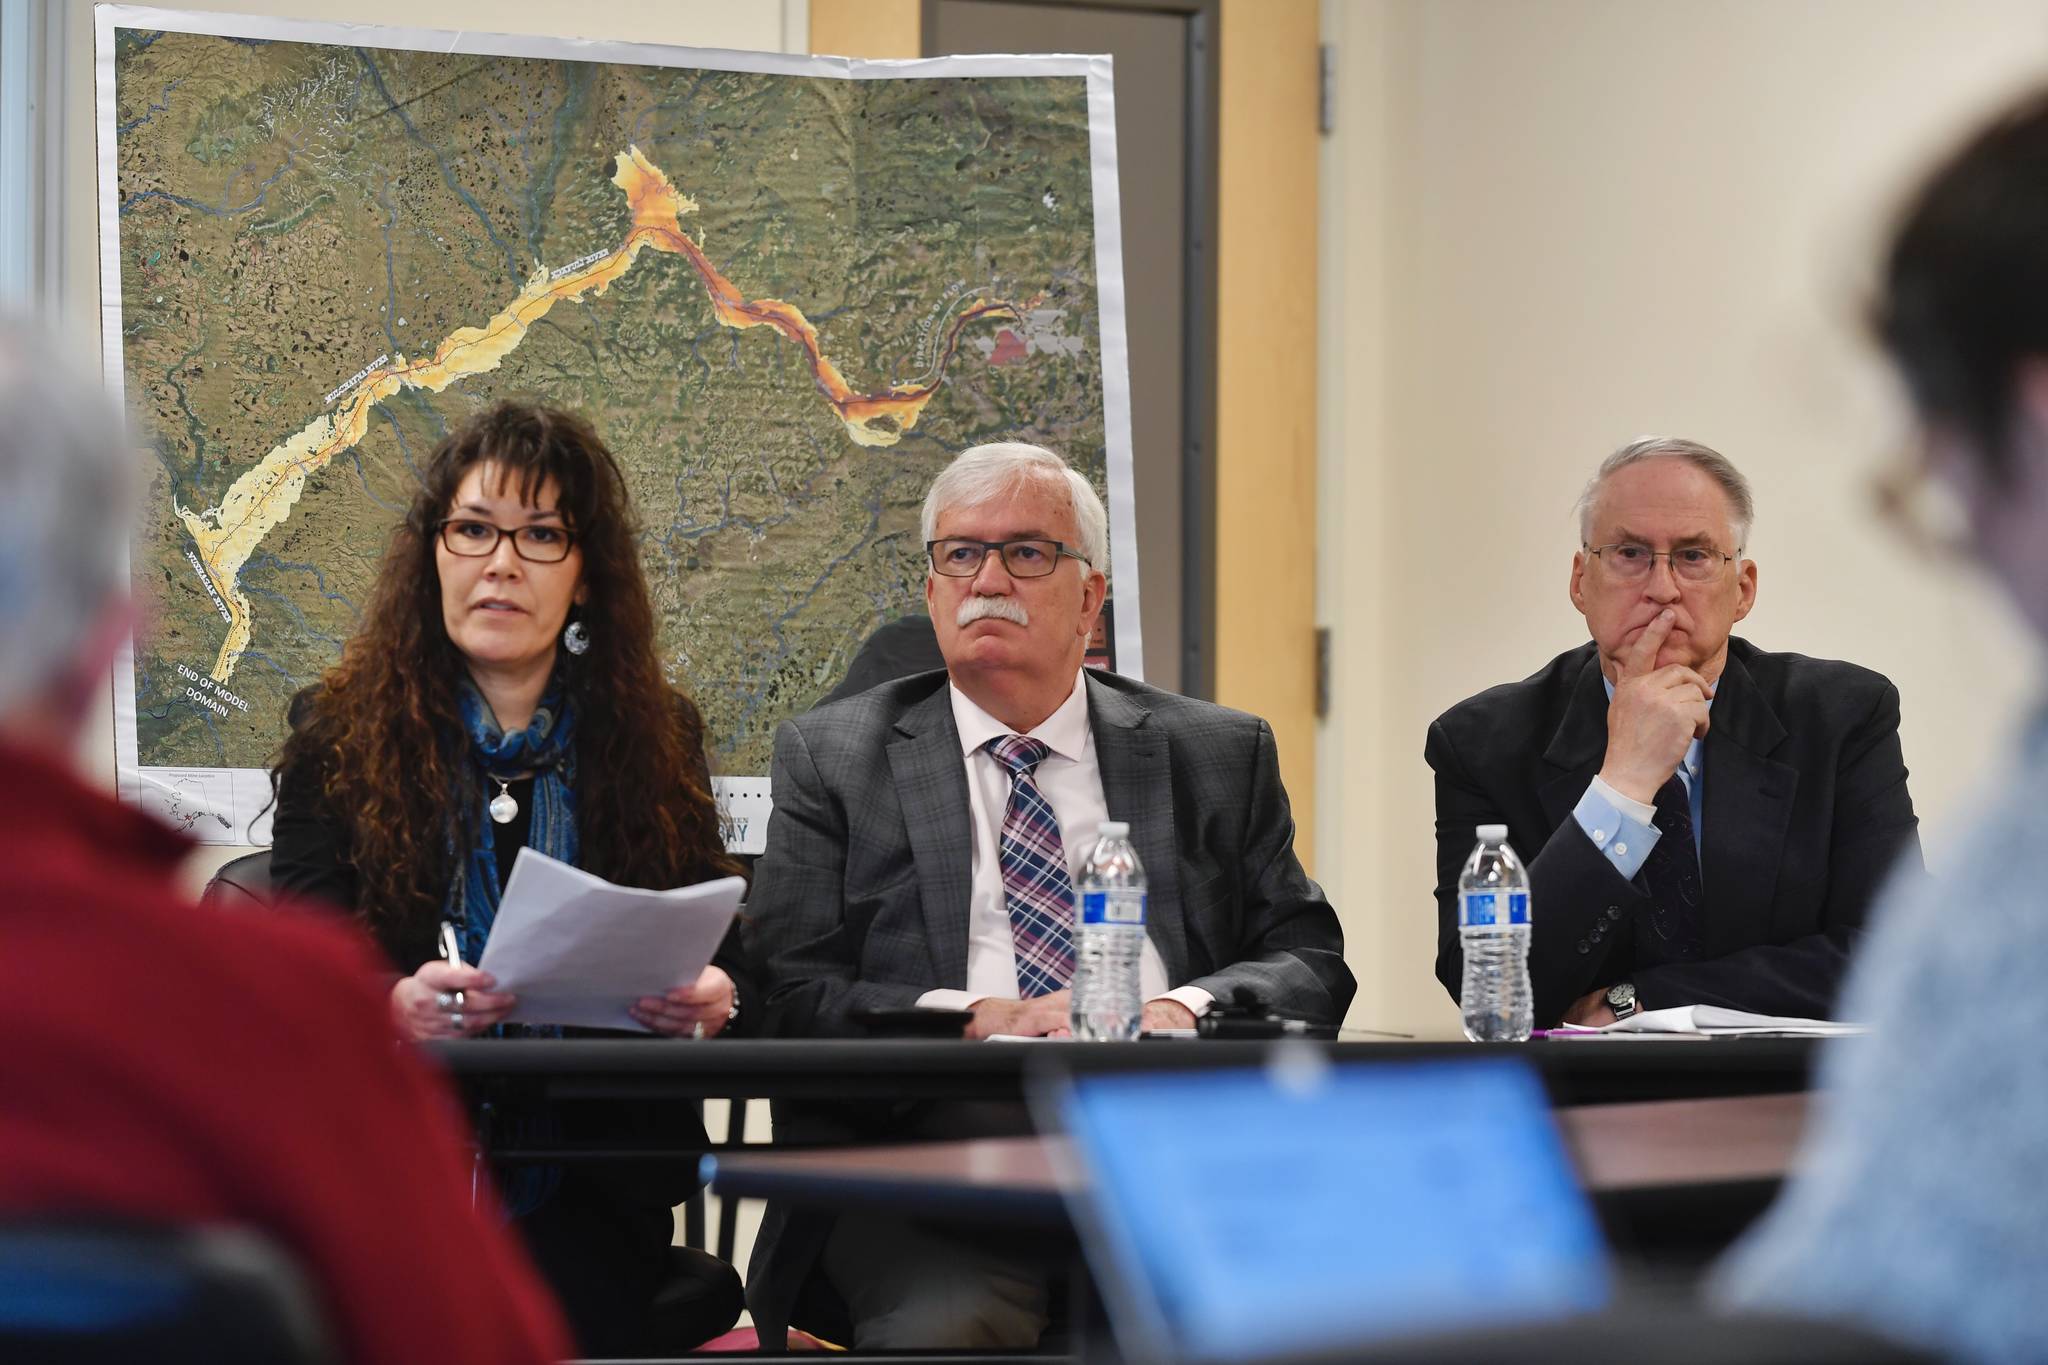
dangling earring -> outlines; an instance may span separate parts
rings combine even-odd
[[[563,632],[562,640],[564,648],[571,654],[580,657],[588,651],[591,643],[589,631],[585,624],[580,619],[570,621]]]

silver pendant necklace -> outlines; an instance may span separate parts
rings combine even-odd
[[[500,825],[509,824],[519,813],[519,803],[509,794],[509,780],[491,775],[491,780],[497,782],[500,788],[499,794],[490,801],[487,808],[490,817]]]

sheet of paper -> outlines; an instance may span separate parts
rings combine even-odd
[[[1621,1021],[1597,1028],[1567,1024],[1551,1032],[1577,1032],[1634,1035],[1790,1035],[1824,1037],[1857,1035],[1868,1031],[1863,1025],[1822,1020],[1769,1016],[1712,1006],[1695,1005],[1640,1012]]]
[[[647,1031],[627,1012],[631,1002],[695,980],[716,952],[745,892],[745,880],[734,876],[665,892],[623,887],[525,847],[517,855],[479,966],[497,977],[498,989],[520,997],[508,1021]]]

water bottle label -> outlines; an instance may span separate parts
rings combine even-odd
[[[1142,926],[1145,922],[1146,896],[1143,891],[1122,890],[1113,892],[1091,891],[1082,895],[1082,924],[1114,924]]]
[[[1468,892],[1461,895],[1460,924],[1462,928],[1483,928],[1530,924],[1528,892],[1499,893],[1495,892]]]

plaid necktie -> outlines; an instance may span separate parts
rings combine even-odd
[[[1644,886],[1651,904],[1650,924],[1654,937],[1648,942],[1638,933],[1638,958],[1645,966],[1662,962],[1697,960],[1703,948],[1699,912],[1702,899],[1701,877],[1687,790],[1675,774],[1658,790],[1654,823],[1662,834],[1643,865]]]
[[[1010,775],[1011,787],[999,839],[999,863],[1013,936],[1020,996],[1029,1000],[1065,988],[1071,981],[1075,962],[1072,941],[1074,898],[1058,824],[1051,806],[1033,782],[1032,771],[1051,752],[1047,745],[1036,739],[1013,735],[992,739],[985,747]]]

